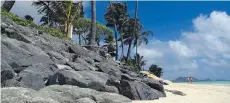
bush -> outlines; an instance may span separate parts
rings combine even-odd
[[[152,64],[149,68],[149,72],[153,74],[158,77],[161,77],[163,75],[163,71],[162,68],[154,64]]]
[[[44,27],[36,24],[31,21],[27,20],[20,19],[20,17],[12,13],[8,12],[4,11],[6,10],[1,9],[1,15],[5,16],[9,18],[15,22],[16,24],[24,26],[32,27],[38,29],[51,35],[55,37],[57,37],[63,39],[70,40],[70,38],[67,38],[67,36],[57,29],[54,28]]]

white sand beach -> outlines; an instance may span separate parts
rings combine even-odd
[[[186,94],[186,96],[182,96],[173,94],[170,92],[166,92],[167,97],[158,99],[159,100],[143,101],[134,101],[131,103],[230,103],[230,86],[224,85],[211,85],[195,84],[177,83],[172,83],[169,85],[163,86],[166,88],[164,89],[173,90],[177,90],[182,92]]]

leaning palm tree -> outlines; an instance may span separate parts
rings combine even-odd
[[[145,64],[146,66],[146,60],[143,60],[143,56],[140,56],[138,52],[137,55],[134,56],[135,62],[137,61],[137,64],[136,65],[140,68],[142,68]]]
[[[143,43],[147,44],[148,42],[148,38],[147,40],[148,35],[153,34],[151,31],[142,31],[143,27],[144,26],[140,24],[138,19],[136,20],[135,35],[131,34],[133,33],[133,28],[135,27],[133,27],[135,20],[136,19],[130,18],[128,22],[128,23],[125,24],[126,28],[124,31],[125,35],[124,36],[124,44],[127,45],[128,45],[128,49],[126,61],[129,61],[130,57],[131,49],[132,45],[137,48],[137,46]],[[136,58],[135,60],[137,60]]]
[[[13,1],[4,1],[4,2],[1,8],[5,10],[7,12],[9,12],[11,10],[15,3],[15,0],[11,0]]]
[[[92,34],[90,36],[89,45],[96,45],[96,40],[95,42],[96,34],[96,1],[94,0],[91,1],[91,7],[92,5],[91,10],[91,15],[92,13],[91,19],[91,30],[90,34]]]
[[[127,24],[126,22],[123,26],[123,31],[124,35],[123,36],[124,40],[124,44],[127,45],[128,45],[128,49],[126,59],[126,61],[129,61],[131,57],[130,55],[131,53],[131,49],[133,42],[135,38],[135,36],[133,34],[134,25],[133,27],[135,20],[134,18],[130,18],[127,22]],[[138,27],[137,30],[140,26],[140,24],[138,20],[137,21],[136,26]]]
[[[81,38],[83,38],[85,42],[86,45],[86,40],[87,42],[90,38],[90,33],[89,35],[91,28],[91,19],[87,18],[79,18],[73,22],[73,28],[75,28],[74,32],[75,30],[75,32],[78,36],[79,41],[79,45],[83,44],[81,42]],[[102,24],[98,22],[96,22],[96,34],[97,34],[95,39],[98,45],[99,45],[100,40],[100,36],[102,35],[106,36],[107,35],[111,35],[113,34],[112,30],[109,29],[109,28]],[[88,35],[88,39],[87,37]]]
[[[58,24],[59,26],[63,26],[62,31],[70,38],[72,38],[72,24],[74,20],[82,15],[82,6],[82,1],[77,2],[73,3],[73,1],[45,1],[39,0],[35,2],[32,4],[38,8],[38,13],[40,14],[44,14],[42,18],[41,17],[41,21],[48,25]]]
[[[51,9],[51,3],[53,2],[49,1],[43,1],[40,0],[33,2],[32,5],[37,7],[38,11],[37,10],[38,14],[46,14],[42,16],[40,22],[42,22],[43,27],[44,25],[48,25],[50,27],[55,24],[54,21],[56,20],[50,20],[53,19],[57,16],[52,15],[54,14],[52,10],[51,11],[52,7]]]
[[[125,4],[123,4],[119,2],[112,2],[114,3],[109,2],[109,5],[107,9],[107,13],[104,16],[104,17],[107,22],[107,26],[113,28],[114,30],[115,37],[116,43],[116,55],[117,53],[116,58],[117,61],[118,57],[118,53],[119,49],[118,42],[118,30],[120,34],[120,35],[122,51],[121,56],[121,60],[124,56],[124,50],[123,39],[122,26],[128,18],[129,16],[127,14],[127,9],[126,2],[123,3]]]
[[[135,21],[134,22],[134,26],[133,35],[134,35],[136,39],[135,38],[135,42],[137,42],[137,36],[136,32],[137,34],[136,27],[137,15],[138,5],[138,1],[136,1],[135,14],[135,18],[134,16]],[[137,45],[136,47],[136,56],[137,54]],[[137,63],[137,56],[136,58],[136,65]]]

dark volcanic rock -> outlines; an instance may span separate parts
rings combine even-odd
[[[33,64],[33,65],[26,68],[19,73],[19,75],[27,75],[27,73],[33,73],[40,76],[41,77],[45,80],[47,80],[50,76],[55,75],[53,74],[59,70],[57,66],[58,65],[52,64],[48,64],[40,63],[36,63],[38,64]]]
[[[20,84],[23,84],[22,88],[23,87],[31,88],[37,90],[42,88],[45,87],[45,83],[43,79],[40,75],[33,73],[28,73],[26,74],[20,74]]]
[[[12,79],[13,78],[15,74],[13,68],[12,70],[11,66],[8,65],[5,61],[6,60],[2,60],[1,65],[1,84],[4,85],[4,82],[9,79]]]
[[[45,32],[39,33],[41,31],[34,28],[18,25],[2,15],[1,38],[2,39],[1,46],[1,79],[2,87],[4,87],[2,99],[5,102],[11,103],[20,102],[49,103],[115,103],[130,102],[130,100],[118,94],[102,93],[102,91],[105,92],[119,93],[132,99],[143,99],[147,100],[154,99],[165,96],[163,86],[158,82],[150,79],[145,75],[138,72],[132,67],[126,66],[121,62],[115,61],[107,57],[108,52],[107,48],[90,46],[82,47],[73,43],[72,41],[56,38]],[[6,88],[8,87],[26,87],[24,88]],[[50,85],[60,84],[58,86],[50,86]],[[85,89],[78,88],[79,87],[85,88]],[[67,85],[74,85],[72,86],[66,86]],[[59,86],[64,84],[65,86]],[[77,85],[78,87],[72,87]],[[30,89],[24,89],[26,88],[32,88]],[[33,91],[38,90],[40,91]]]
[[[156,90],[151,88],[147,85],[141,82],[135,81],[131,81],[121,80],[121,81],[119,89],[120,94],[121,94],[133,100],[149,100],[158,99],[160,97],[165,97],[163,96],[165,95],[160,92]]]
[[[100,90],[104,88],[105,88],[106,83],[108,79],[108,75],[104,73],[91,71],[81,71],[65,70],[61,70],[49,78],[48,83],[48,85],[58,84],[62,85],[66,84],[70,85],[74,85],[85,88],[91,88],[96,90]]]
[[[57,85],[53,85],[44,88],[38,91],[33,90],[28,88],[16,87],[14,87],[2,88],[1,93],[2,91],[1,100],[4,103],[131,103],[131,100],[121,95],[116,94],[112,93],[101,92],[86,88],[80,88],[76,86],[64,85],[63,86]]]
[[[151,78],[146,78],[141,81],[143,82],[152,88],[153,88],[163,93],[164,95],[165,93],[164,92],[164,88],[162,84],[158,81]]]
[[[90,68],[80,63],[71,62],[67,62],[68,63],[66,65],[70,66],[72,68],[77,71],[90,70]]]
[[[19,74],[19,76],[12,78],[14,79],[9,79],[5,81],[2,85],[4,87],[21,87],[30,88],[36,90],[38,90],[44,87],[45,87],[45,82],[44,82],[42,77],[39,75],[37,75],[33,73],[28,73],[26,74]]]
[[[37,56],[33,56],[19,62],[19,66],[23,67],[32,65],[33,64],[41,63],[50,64],[54,64],[52,60],[47,56],[41,55],[35,55]]]

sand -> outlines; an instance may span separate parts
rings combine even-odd
[[[166,83],[171,84],[172,82],[171,81],[160,78],[152,74],[147,71],[139,71],[142,73],[147,74],[147,76],[154,79],[155,80],[160,80]]]
[[[165,86],[164,85],[165,89],[172,90],[178,90],[186,94],[186,96],[182,96],[173,94],[169,92],[166,92],[167,97],[158,99],[159,100],[143,101],[134,101],[131,103],[230,103],[230,86],[224,85],[212,85],[194,84],[190,84],[176,83],[172,83],[169,85]]]

